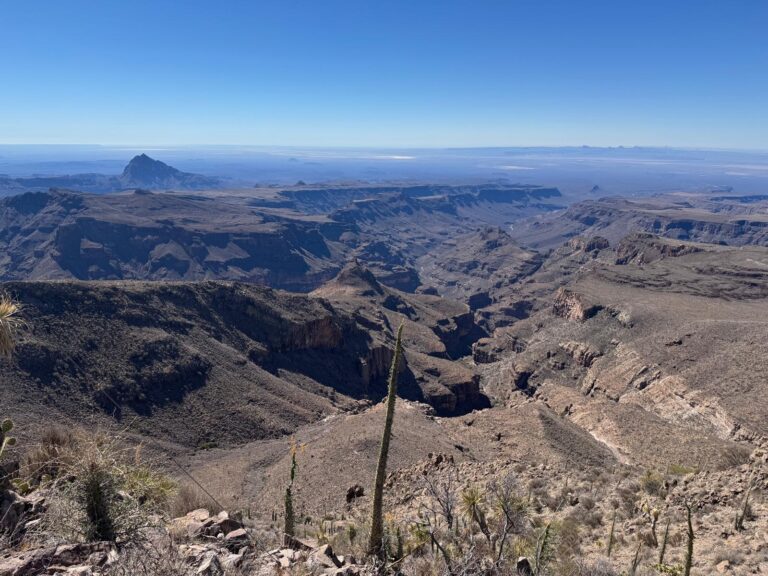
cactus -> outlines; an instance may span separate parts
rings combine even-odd
[[[685,505],[687,513],[687,543],[684,570],[684,576],[690,576],[690,574],[693,562],[694,545],[694,533],[692,523],[692,509],[690,503],[686,502]]]
[[[15,445],[16,441],[16,438],[7,435],[14,427],[12,420],[8,418],[5,418],[0,426],[0,457],[1,459],[7,447]]]
[[[393,360],[390,369],[388,386],[387,407],[385,423],[381,444],[374,487],[371,529],[368,547],[368,554],[382,558],[386,553],[384,542],[383,509],[383,494],[388,454],[394,416],[397,390],[397,379],[402,351],[402,341],[403,323],[398,328]]]

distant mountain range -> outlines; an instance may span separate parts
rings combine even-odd
[[[100,193],[139,188],[158,190],[178,189],[183,190],[198,190],[218,187],[223,182],[218,178],[183,172],[161,161],[153,159],[145,154],[134,156],[126,166],[121,175],[108,175],[93,173],[53,176],[35,176],[23,178],[0,176],[0,194],[7,195],[28,191],[45,190],[52,188],[67,188]]]

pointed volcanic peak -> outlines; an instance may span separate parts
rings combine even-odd
[[[125,187],[138,187],[160,189],[180,188],[185,189],[201,189],[215,187],[221,184],[219,179],[181,171],[159,160],[154,159],[143,153],[134,157],[125,168],[119,179]]]

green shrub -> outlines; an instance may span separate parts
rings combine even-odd
[[[658,473],[649,469],[641,479],[641,488],[648,494],[654,496],[660,495],[664,487],[664,481],[662,476]]]

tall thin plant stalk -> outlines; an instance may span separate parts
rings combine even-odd
[[[398,328],[393,360],[390,369],[388,387],[387,406],[385,424],[381,444],[374,487],[374,492],[370,536],[368,546],[368,554],[384,559],[386,552],[384,544],[383,506],[383,494],[389,448],[391,438],[395,409],[397,389],[397,379],[402,352],[402,341],[403,323]]]

